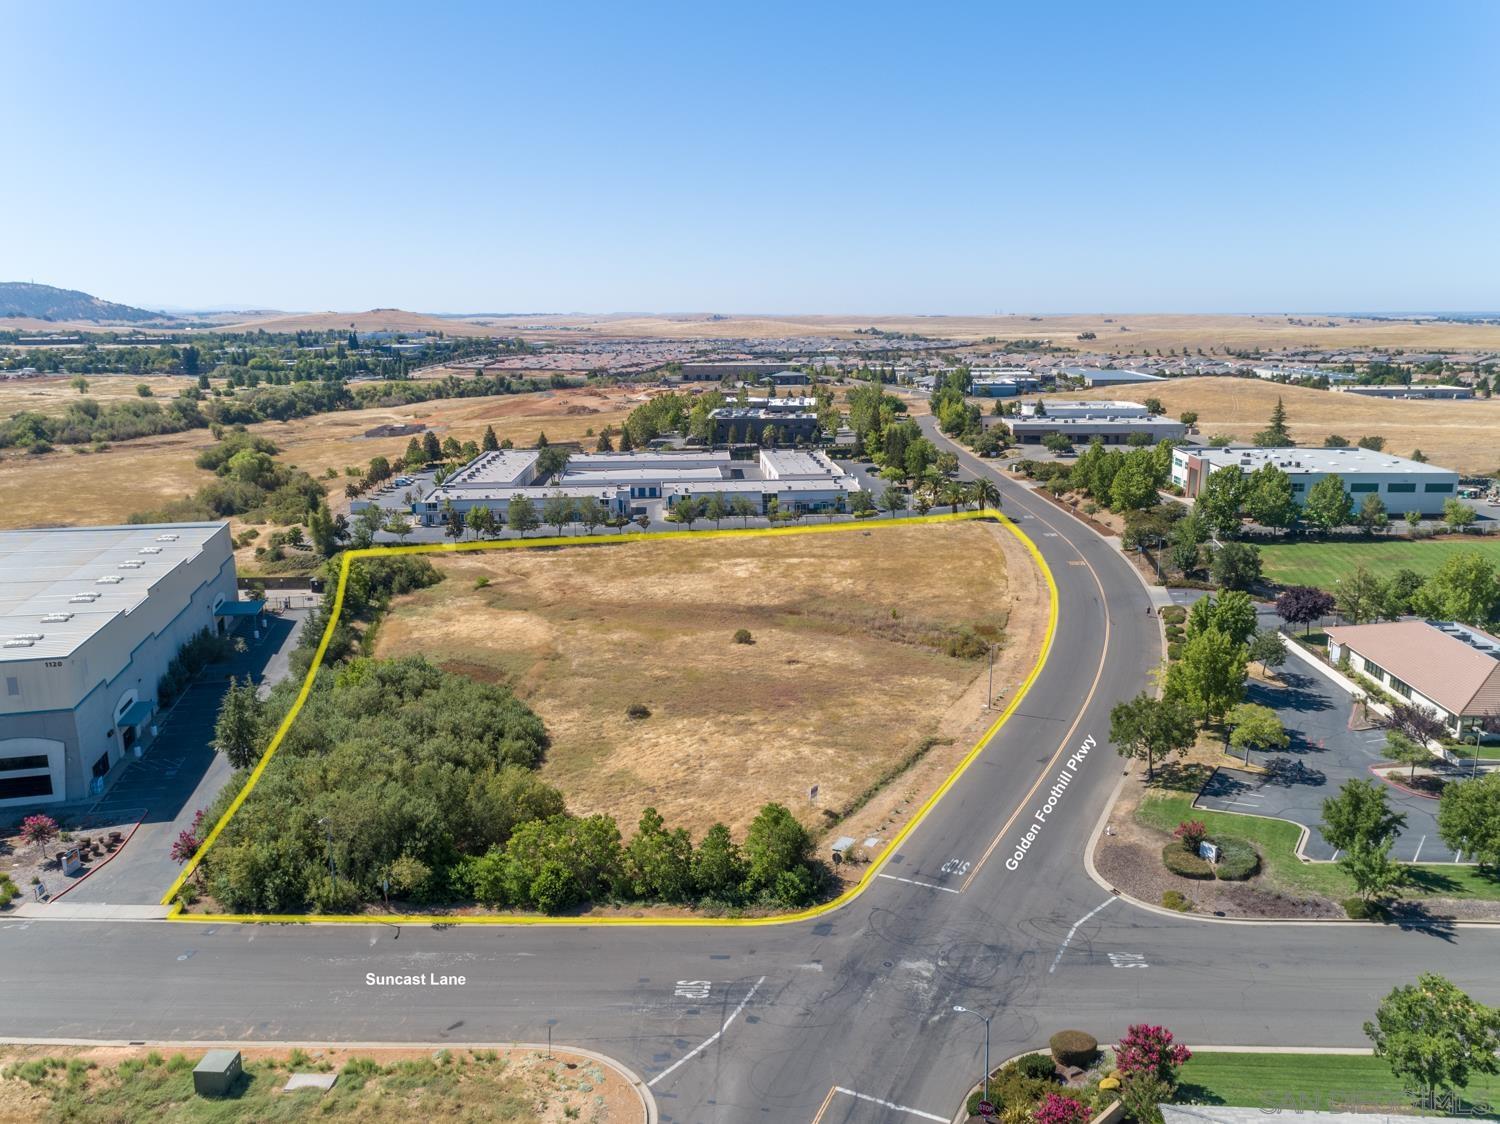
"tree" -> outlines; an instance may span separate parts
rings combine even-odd
[[[1145,397],[1143,404],[1149,414],[1159,416],[1165,414],[1165,407],[1159,398],[1151,397]]]
[[[213,744],[216,751],[223,754],[231,766],[236,770],[249,768],[259,758],[264,734],[264,705],[252,680],[247,676],[242,684],[232,679],[221,703],[215,726]]]
[[[574,502],[572,498],[555,493],[544,500],[540,517],[543,524],[554,526],[557,534],[561,536],[564,525],[572,521],[574,516]]]
[[[981,476],[976,481],[974,487],[974,493],[977,504],[980,508],[998,510],[1001,504],[1001,496],[997,485],[987,477]]]
[[[508,504],[507,524],[511,530],[515,531],[523,538],[530,531],[540,527],[540,520],[534,504],[527,496],[514,497]]]
[[[1387,839],[1376,843],[1358,841],[1341,855],[1337,864],[1350,878],[1359,897],[1366,902],[1385,902],[1397,896],[1408,880],[1408,873],[1404,866],[1392,859],[1390,852],[1395,840]]]
[[[755,505],[749,498],[743,495],[737,494],[730,499],[730,510],[732,515],[742,519],[742,524],[747,526],[749,518],[756,514]]]
[[[1239,591],[1227,591],[1215,597],[1211,595],[1200,599],[1190,609],[1184,632],[1190,639],[1211,628],[1216,629],[1230,637],[1235,644],[1246,644],[1257,628],[1257,617],[1255,607],[1248,595]]]
[[[720,493],[713,493],[706,501],[703,512],[704,517],[713,521],[716,528],[720,527],[722,520],[731,514],[731,508]]]
[[[337,529],[336,524],[326,502],[322,502],[310,511],[308,519],[308,531],[314,550],[324,558],[332,557],[337,548]]]
[[[81,375],[77,375],[70,379],[69,385],[81,395],[86,393],[89,388],[89,380]]]
[[[1258,548],[1249,544],[1231,541],[1225,543],[1213,553],[1210,570],[1215,581],[1224,589],[1234,591],[1243,591],[1253,586],[1262,576],[1261,554]]]
[[[1359,448],[1375,451],[1382,451],[1385,445],[1385,441],[1384,437],[1376,435],[1367,435],[1359,438],[1357,444]]]
[[[1386,597],[1384,585],[1361,564],[1355,570],[1340,581],[1336,598],[1337,610],[1353,624],[1362,624],[1374,620],[1380,615]]]
[[[1245,487],[1244,504],[1246,513],[1255,523],[1268,528],[1284,531],[1294,526],[1298,516],[1298,509],[1290,476],[1274,464],[1268,462],[1249,477]]]
[[[1500,1070],[1500,1012],[1475,1001],[1442,975],[1421,972],[1415,984],[1395,987],[1378,1006],[1375,1017],[1363,1029],[1374,1045],[1374,1054],[1386,1058],[1395,1077],[1418,1084],[1427,1091],[1430,1105],[1440,1088],[1466,1088],[1472,1073],[1493,1075]]]
[[[671,505],[671,510],[677,521],[684,524],[690,531],[694,522],[701,517],[702,511],[699,501],[689,496],[683,496]]]
[[[732,839],[728,829],[723,823],[715,823],[708,830],[691,859],[691,870],[694,887],[701,897],[718,901],[731,901],[738,897],[747,874],[747,870],[739,849]]]
[[[907,496],[900,488],[893,486],[887,486],[881,494],[879,501],[880,509],[885,511],[893,517],[908,506]]]
[[[1308,490],[1301,514],[1307,522],[1326,532],[1352,523],[1354,518],[1353,503],[1339,474],[1332,473],[1316,481]]]
[[[1365,778],[1346,781],[1337,794],[1323,800],[1321,832],[1328,844],[1338,850],[1348,850],[1359,844],[1378,844],[1394,838],[1407,821],[1404,814],[1390,810],[1387,786],[1373,779]]]
[[[1386,733],[1386,744],[1385,755],[1395,762],[1410,765],[1409,779],[1414,780],[1417,765],[1430,764],[1433,756],[1426,745],[1418,742],[1398,729],[1388,729]]]
[[[1404,519],[1408,527],[1412,529],[1418,528],[1423,520],[1423,516],[1421,512],[1416,510],[1409,510],[1404,514]]]
[[[1419,449],[1414,449],[1409,459],[1410,459],[1418,463],[1427,463],[1429,458]]]
[[[370,484],[378,484],[393,475],[391,466],[387,458],[380,455],[371,458],[365,477]]]
[[[1138,1024],[1128,1028],[1116,1051],[1116,1065],[1122,1080],[1121,1096],[1133,1120],[1140,1124],[1159,1124],[1161,1117],[1159,1105],[1175,1096],[1179,1069],[1193,1056],[1187,1047],[1175,1044],[1173,1033],[1161,1026]]]
[[[1448,784],[1444,789],[1440,802],[1438,821],[1439,835],[1447,846],[1456,851],[1461,851],[1492,872],[1500,868],[1500,773],[1493,772],[1477,778]]]
[[[1199,419],[1198,413],[1193,411],[1185,411],[1179,414],[1179,420],[1182,424],[1190,429],[1195,426]]]
[[[1221,536],[1232,536],[1238,531],[1247,484],[1246,478],[1237,468],[1230,466],[1213,472],[1203,481],[1195,502],[1195,511],[1212,531]]]
[[[1150,450],[1137,450],[1127,455],[1110,483],[1109,498],[1111,509],[1117,513],[1149,507],[1157,502],[1157,483]]]
[[[1454,497],[1444,501],[1444,521],[1451,530],[1458,532],[1465,530],[1477,520],[1477,514],[1475,510]]]
[[[499,443],[493,425],[487,425],[482,438],[481,447],[483,451],[497,451],[499,448]]]
[[[1059,456],[1066,455],[1073,451],[1073,443],[1067,436],[1058,432],[1052,432],[1044,435],[1042,443],[1045,448]]]
[[[1307,626],[1332,612],[1336,606],[1336,601],[1330,594],[1313,587],[1295,586],[1287,588],[1276,600],[1277,612],[1281,619],[1289,624],[1301,623]]]
[[[1500,584],[1496,581],[1496,566],[1477,551],[1465,551],[1447,559],[1441,567],[1425,581],[1412,600],[1412,606],[1416,612],[1431,618],[1457,621],[1478,626],[1485,624],[1494,616],[1500,604]]]
[[[1273,709],[1258,704],[1242,703],[1233,707],[1228,713],[1227,720],[1231,728],[1230,743],[1234,748],[1243,750],[1248,765],[1252,750],[1285,749],[1290,740],[1279,718]]]
[[[1424,582],[1423,576],[1407,568],[1403,568],[1396,571],[1385,583],[1384,597],[1381,608],[1381,616],[1389,620],[1394,620],[1411,613],[1413,598]]]
[[[811,837],[786,807],[777,803],[768,803],[762,807],[748,829],[744,849],[747,862],[746,887],[752,893],[774,889],[780,875],[806,863],[812,844]]]
[[[185,829],[179,832],[178,836],[172,843],[169,850],[169,857],[177,864],[181,865],[191,860],[201,846],[201,841],[194,831]]]
[[[1447,729],[1442,719],[1431,709],[1423,705],[1412,703],[1397,703],[1391,709],[1391,714],[1380,723],[1385,729],[1393,729],[1420,743],[1439,740],[1446,735]]]
[[[646,807],[640,818],[637,833],[625,849],[624,858],[626,873],[635,897],[649,900],[675,902],[689,900],[693,889],[693,850],[690,838],[684,829],[666,830],[661,816],[654,807]]]
[[[1211,722],[1223,716],[1242,696],[1247,662],[1245,646],[1217,628],[1210,627],[1185,641],[1181,659],[1169,668],[1166,685],[1167,693],[1174,694],[1185,702],[1188,708],[1200,722]]]
[[[607,429],[600,432],[596,442],[596,452],[602,453],[606,453],[614,451],[613,443]]]
[[[422,443],[414,436],[410,438],[401,462],[405,466],[409,468],[417,468],[424,464],[426,459],[423,452]]]
[[[442,459],[442,448],[439,440],[435,432],[430,429],[423,434],[422,445],[423,457],[428,464]]]
[[[1293,447],[1295,443],[1287,427],[1287,415],[1282,398],[1278,398],[1267,427],[1255,435],[1254,444],[1259,447],[1276,448],[1284,448]]]
[[[859,515],[876,510],[876,505],[869,492],[862,490],[852,493],[849,502],[851,513]]]
[[[1375,494],[1371,493],[1364,496],[1356,518],[1359,525],[1367,534],[1373,535],[1386,529],[1389,524],[1389,515],[1385,503]]]
[[[1130,700],[1117,703],[1110,711],[1110,737],[1122,757],[1143,759],[1146,763],[1148,782],[1154,779],[1155,763],[1172,755],[1180,755],[1194,744],[1195,730],[1192,716],[1180,700],[1173,698],[1156,698],[1144,691]]]
[[[1263,628],[1256,631],[1247,645],[1247,655],[1249,659],[1261,664],[1263,672],[1268,673],[1273,666],[1278,668],[1284,665],[1288,656],[1285,640],[1278,631],[1272,628]]]
[[[1338,434],[1330,434],[1324,437],[1323,447],[1328,448],[1344,448],[1350,446],[1348,439]]]
[[[390,513],[382,529],[390,534],[395,535],[403,543],[412,530],[412,525],[403,512],[397,511]]]
[[[59,827],[55,820],[44,814],[35,814],[25,817],[22,821],[20,833],[22,840],[35,847],[40,854],[49,842],[59,834]]]
[[[578,517],[587,534],[592,535],[596,527],[608,521],[609,515],[607,507],[597,497],[583,500],[579,508]]]
[[[484,535],[491,525],[491,514],[488,508],[481,505],[477,505],[468,509],[464,516],[464,521],[467,529],[473,533],[476,539]]]

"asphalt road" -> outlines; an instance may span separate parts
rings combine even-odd
[[[667,1121],[946,1121],[981,1068],[982,1027],[951,1009],[957,1003],[992,1016],[992,1057],[1003,1058],[1068,1025],[1111,1039],[1140,1019],[1165,1023],[1188,1043],[1357,1045],[1379,995],[1420,968],[1442,971],[1489,1003],[1500,999],[1493,930],[1216,924],[1140,910],[1114,898],[1083,871],[1083,852],[1122,770],[1107,741],[1109,706],[1143,688],[1159,654],[1157,620],[1145,616],[1146,592],[1113,548],[1051,505],[1002,479],[1003,506],[1043,550],[1060,588],[1061,616],[1052,656],[1015,715],[859,899],[815,921],[762,927],[636,928],[430,928],[0,922],[0,1035],[146,1039],[485,1042],[553,1038],[607,1052],[645,1076]],[[461,987],[368,986],[365,974],[462,973]],[[1010,861],[1055,790],[1057,797],[1017,863]],[[1095,743],[1057,790],[1055,780],[1090,737]],[[967,471],[993,470],[963,453]]]

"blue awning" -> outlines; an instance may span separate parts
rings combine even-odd
[[[264,610],[265,604],[264,599],[254,601],[224,601],[215,611],[215,615],[225,617],[257,616]]]
[[[138,726],[150,718],[153,711],[153,703],[149,700],[137,700],[117,719],[117,726],[122,727],[133,727]]]

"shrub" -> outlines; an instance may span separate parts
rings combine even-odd
[[[1011,1108],[1022,1110],[1029,1116],[1039,1101],[1055,1087],[1055,1079],[1045,1080],[1026,1076],[1015,1061],[993,1072],[990,1081],[990,1099],[1002,1113]],[[977,1105],[982,1096],[982,1090],[976,1089],[967,1100],[970,1116],[977,1116]]]
[[[1162,906],[1180,912],[1191,912],[1194,904],[1179,891],[1174,889],[1170,889],[1163,892],[1161,900]]]
[[[1348,917],[1357,920],[1372,920],[1376,918],[1378,908],[1376,904],[1359,897],[1351,897],[1344,900],[1342,904]]]
[[[634,720],[642,720],[649,717],[652,713],[648,707],[641,703],[637,702],[629,705],[626,711],[627,717]]]
[[[1171,625],[1180,625],[1185,622],[1187,615],[1186,609],[1178,605],[1170,605],[1162,608],[1160,612],[1162,619]]]
[[[1258,873],[1260,868],[1260,856],[1254,847],[1246,841],[1232,838],[1216,840],[1220,849],[1219,861],[1214,867],[1214,874],[1217,879],[1228,881],[1243,881]]]
[[[1037,1107],[1033,1117],[1035,1124],[1087,1124],[1094,1113],[1087,1105],[1073,1097],[1049,1092]]]
[[[486,576],[481,576],[474,582],[474,588],[477,590],[486,588],[490,583],[491,579]]]
[[[755,643],[752,634],[748,629],[740,628],[733,634],[733,643],[744,645],[749,645]]]
[[[1185,850],[1180,843],[1174,841],[1163,848],[1162,855],[1163,864],[1169,872],[1184,877],[1194,879],[1213,879],[1213,867],[1205,860]]]
[[[1086,1032],[1075,1030],[1065,1030],[1054,1033],[1048,1041],[1052,1056],[1060,1065],[1072,1067],[1085,1068],[1094,1061],[1098,1053],[1098,1044],[1096,1039]]]
[[[191,882],[187,882],[182,887],[178,895],[178,899],[184,907],[190,907],[198,901],[199,895],[196,886]]]
[[[1027,1054],[1016,1060],[1015,1064],[1018,1071],[1027,1077],[1051,1081],[1056,1079],[1056,1064],[1052,1056],[1045,1054]]]
[[[968,627],[959,632],[948,636],[944,644],[944,650],[948,656],[960,659],[978,659],[988,654],[990,643]]]
[[[1174,837],[1178,838],[1186,851],[1196,854],[1207,835],[1206,825],[1202,821],[1188,820],[1180,822],[1173,833]]]

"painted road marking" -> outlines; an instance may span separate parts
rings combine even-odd
[[[740,1003],[722,1024],[719,1030],[666,1069],[646,1083],[649,1088],[670,1074],[687,1061],[696,1056],[715,1042],[725,1033],[751,1000],[766,977],[762,975],[750,989]]]
[[[863,1101],[875,1104],[889,1111],[910,1115],[923,1119],[936,1121],[940,1124],[949,1124],[950,1118],[899,1104],[842,1086],[835,1086],[829,1091],[811,1124],[819,1124],[835,1095],[842,1094]]]
[[[1251,807],[1259,807],[1258,801],[1244,801],[1225,799],[1220,802],[1225,804],[1236,805]]]
[[[698,1000],[708,999],[711,988],[711,981],[703,980],[677,980],[674,990],[674,997]]]
[[[962,875],[967,874],[972,864],[966,861],[958,859],[950,859],[942,865],[940,869],[941,873]]]
[[[879,873],[878,877],[923,887],[957,894],[961,890],[932,883],[896,876],[884,873]]]
[[[1073,924],[1059,948],[1054,960],[1049,968],[1049,974],[1053,973],[1077,931],[1081,926],[1117,899],[1111,897],[1096,907]]]
[[[1108,957],[1113,968],[1145,968],[1149,967],[1142,954],[1124,953],[1109,953]]]

